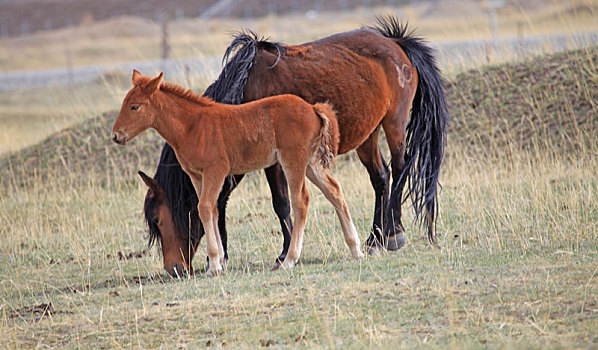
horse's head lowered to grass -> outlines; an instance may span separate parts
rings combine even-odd
[[[148,187],[148,191],[146,195],[144,209],[145,218],[149,227],[149,246],[152,246],[159,239],[162,250],[164,269],[171,275],[175,277],[184,275],[186,273],[193,273],[191,262],[198,247],[199,239],[191,240],[187,237],[183,237],[175,227],[168,201],[161,186],[154,179],[139,171],[139,175]]]

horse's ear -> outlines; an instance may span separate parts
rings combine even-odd
[[[154,195],[158,193],[158,186],[155,180],[147,175],[142,171],[138,171],[138,173],[143,181],[148,187],[151,192],[151,195]]]
[[[141,76],[142,76],[140,72],[135,69],[133,69],[132,80],[133,85],[136,86],[140,85],[141,81]]]
[[[159,89],[161,84],[163,80],[163,72],[161,72],[158,77],[155,78],[151,80],[147,83],[145,87],[145,91],[151,94],[155,92]]]

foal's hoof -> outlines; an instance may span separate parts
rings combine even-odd
[[[282,262],[281,261],[277,259],[273,265],[271,266],[270,271],[274,271],[280,269],[281,267]]]
[[[275,269],[277,270],[281,269],[283,270],[290,269],[294,267],[295,264],[296,263],[288,259],[286,259],[281,263],[280,263],[278,268]]]
[[[386,246],[387,250],[391,251],[395,251],[398,250],[403,247],[406,243],[406,238],[405,234],[401,232],[401,233],[396,234],[390,236],[386,238]]]
[[[351,250],[351,251],[353,258],[358,260],[363,258],[364,257],[364,253],[357,247],[357,248]]]
[[[220,275],[222,271],[222,266],[219,264],[213,264],[215,265],[214,267],[210,266],[206,272],[206,276],[209,277],[215,277]]]
[[[225,259],[221,259],[222,263],[220,270],[221,272],[222,270],[227,268],[228,260],[228,258],[223,258]],[[210,269],[210,265],[208,261],[207,266],[207,270],[209,271]]]

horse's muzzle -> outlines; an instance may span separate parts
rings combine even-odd
[[[172,277],[178,278],[185,277],[189,275],[193,275],[193,271],[192,268],[189,270],[183,266],[177,263],[173,264],[173,265],[171,269],[164,268]]]

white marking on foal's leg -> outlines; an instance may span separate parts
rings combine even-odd
[[[334,207],[340,222],[342,228],[345,241],[350,250],[353,257],[358,259],[364,256],[364,255],[360,248],[360,240],[354,225],[352,221],[339,183],[331,176],[327,172],[321,165],[311,163],[307,170],[307,176],[322,192],[327,199]]]

